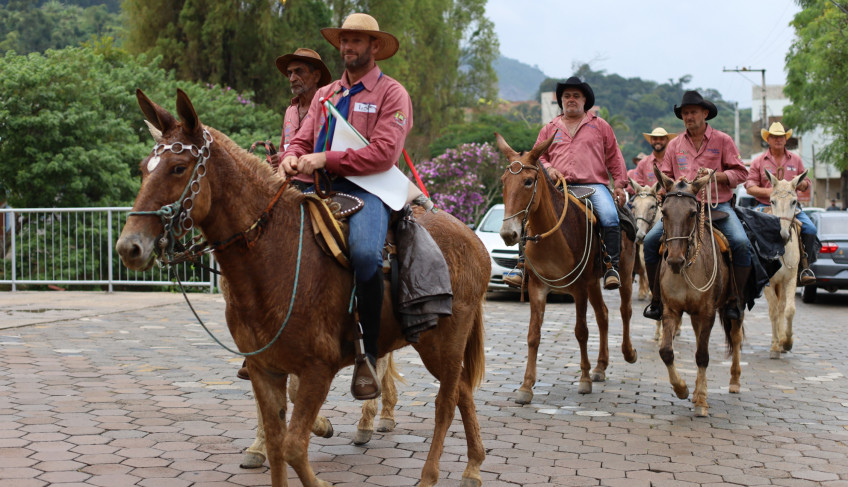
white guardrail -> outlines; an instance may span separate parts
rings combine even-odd
[[[19,286],[40,285],[99,287],[112,293],[116,286],[121,289],[134,286],[170,286],[175,284],[167,270],[156,265],[146,272],[132,271],[124,267],[114,249],[131,207],[101,207],[96,208],[50,208],[34,209],[0,208],[2,220],[2,267],[0,271],[0,286],[11,285],[11,291],[17,291]],[[204,269],[185,264],[176,267],[183,285],[187,287],[205,287],[213,293],[218,283],[215,274]],[[211,254],[204,254],[202,262],[208,267],[217,268]]]

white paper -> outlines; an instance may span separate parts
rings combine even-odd
[[[408,178],[397,166],[393,165],[389,170],[383,172],[365,176],[345,176],[350,181],[378,197],[388,206],[395,211],[400,210],[407,202],[408,197],[413,193],[408,186],[412,185],[416,192],[420,193]],[[325,101],[325,105],[336,120],[330,151],[344,151],[348,149],[358,150],[369,145],[366,139],[340,115],[336,109],[329,101]]]

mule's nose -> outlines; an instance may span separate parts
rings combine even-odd
[[[146,259],[144,247],[137,235],[121,236],[116,245],[116,249],[124,264],[128,268],[137,270],[144,266]]]
[[[686,260],[682,257],[675,257],[669,256],[666,260],[667,264],[674,274],[679,274]]]
[[[507,229],[501,229],[500,233],[499,233],[505,244],[509,246],[514,245],[518,239],[518,235],[516,231]]]

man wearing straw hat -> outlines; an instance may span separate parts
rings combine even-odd
[[[773,188],[771,183],[765,173],[766,169],[779,180],[791,180],[806,170],[800,157],[785,148],[786,142],[791,136],[792,130],[786,130],[780,122],[774,122],[768,130],[761,128],[761,137],[769,144],[769,150],[753,160],[751,164],[745,186],[748,193],[759,202],[757,209],[762,209],[770,206],[770,198]],[[816,260],[817,254],[816,246],[817,232],[815,227],[806,212],[801,211],[796,214],[796,218],[801,224],[801,265],[799,269],[798,282],[803,286],[815,284],[815,276],[808,265]],[[810,180],[806,178],[797,184],[796,191],[806,191],[810,186]]]
[[[730,202],[735,187],[745,181],[748,173],[733,139],[724,133],[712,128],[707,122],[717,116],[717,106],[705,99],[696,91],[685,91],[680,106],[675,105],[673,109],[676,116],[684,122],[687,131],[669,143],[659,169],[666,175],[675,180],[685,176],[691,182],[713,169],[714,178],[708,187],[717,210],[727,213],[727,217],[714,224],[729,240],[732,255],[734,278],[737,284],[735,297],[728,304],[724,315],[731,319],[740,319],[745,305],[744,291],[752,266],[752,254],[746,233]],[[646,307],[643,313],[646,318],[657,320],[662,318],[662,306],[658,278],[660,240],[663,234],[663,224],[661,220],[649,231],[644,240],[644,254],[648,276],[653,294],[651,303]]]
[[[377,397],[381,393],[375,365],[383,299],[382,250],[387,232],[390,210],[381,199],[349,181],[346,176],[366,176],[386,171],[396,164],[403,150],[405,139],[412,126],[412,106],[408,93],[402,85],[382,72],[375,62],[391,57],[398,51],[399,43],[396,37],[380,30],[377,21],[368,14],[354,13],[346,18],[341,28],[326,28],[321,31],[326,40],[339,50],[346,68],[341,78],[318,90],[311,104],[303,130],[296,134],[283,155],[279,170],[289,176],[311,175],[318,170],[326,170],[332,179],[332,189],[357,196],[365,202],[364,208],[349,217],[350,260],[354,271],[357,306],[363,334],[364,354],[357,354],[351,391],[355,398],[363,400]],[[330,150],[333,131],[324,126],[327,119],[322,112],[324,100],[329,100],[337,110],[370,144],[362,148],[339,151]]]
[[[631,179],[643,186],[653,185],[656,181],[656,176],[653,171],[653,165],[660,165],[664,157],[667,144],[678,135],[674,133],[668,133],[663,127],[657,127],[650,133],[643,133],[643,136],[653,149],[651,154],[639,161]]]
[[[293,97],[285,113],[284,122],[280,145],[280,150],[284,151],[302,125],[304,125],[312,101],[318,89],[333,81],[329,70],[318,53],[311,49],[299,48],[295,52],[278,57],[275,63],[278,69],[288,78]]]

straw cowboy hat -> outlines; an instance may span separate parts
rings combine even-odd
[[[643,133],[643,136],[648,143],[651,144],[651,137],[666,137],[669,142],[679,134],[673,133],[668,133],[665,129],[661,127],[657,127],[650,133]]]
[[[582,82],[578,77],[572,76],[564,82],[558,82],[556,86],[556,97],[560,109],[562,109],[562,94],[566,88],[576,88],[581,91],[586,99],[584,106],[584,112],[589,110],[594,106],[595,100],[593,91],[588,83]]]
[[[362,13],[353,13],[346,18],[341,28],[325,28],[320,30],[325,39],[329,42],[337,49],[340,47],[340,35],[343,31],[358,32],[366,34],[382,41],[382,46],[375,55],[375,60],[383,60],[389,58],[395,54],[399,47],[399,42],[397,38],[391,34],[379,30],[379,26],[376,20],[372,16]]]
[[[288,76],[287,69],[289,64],[293,61],[300,61],[309,64],[317,69],[321,72],[321,76],[318,82],[318,87],[324,86],[332,81],[332,76],[329,70],[317,52],[310,49],[300,48],[293,53],[284,55],[277,58],[275,62],[276,66],[284,75]]]
[[[682,119],[681,108],[687,105],[693,105],[700,106],[708,110],[708,115],[706,116],[706,120],[710,120],[717,115],[717,107],[712,102],[705,100],[697,91],[692,90],[684,92],[680,106],[674,105],[673,111],[678,119]]]
[[[774,122],[769,128],[768,130],[764,129],[761,129],[761,135],[764,141],[768,142],[769,135],[778,136],[784,136],[788,140],[791,136],[793,131],[791,129],[786,131],[783,125],[779,122]]]

